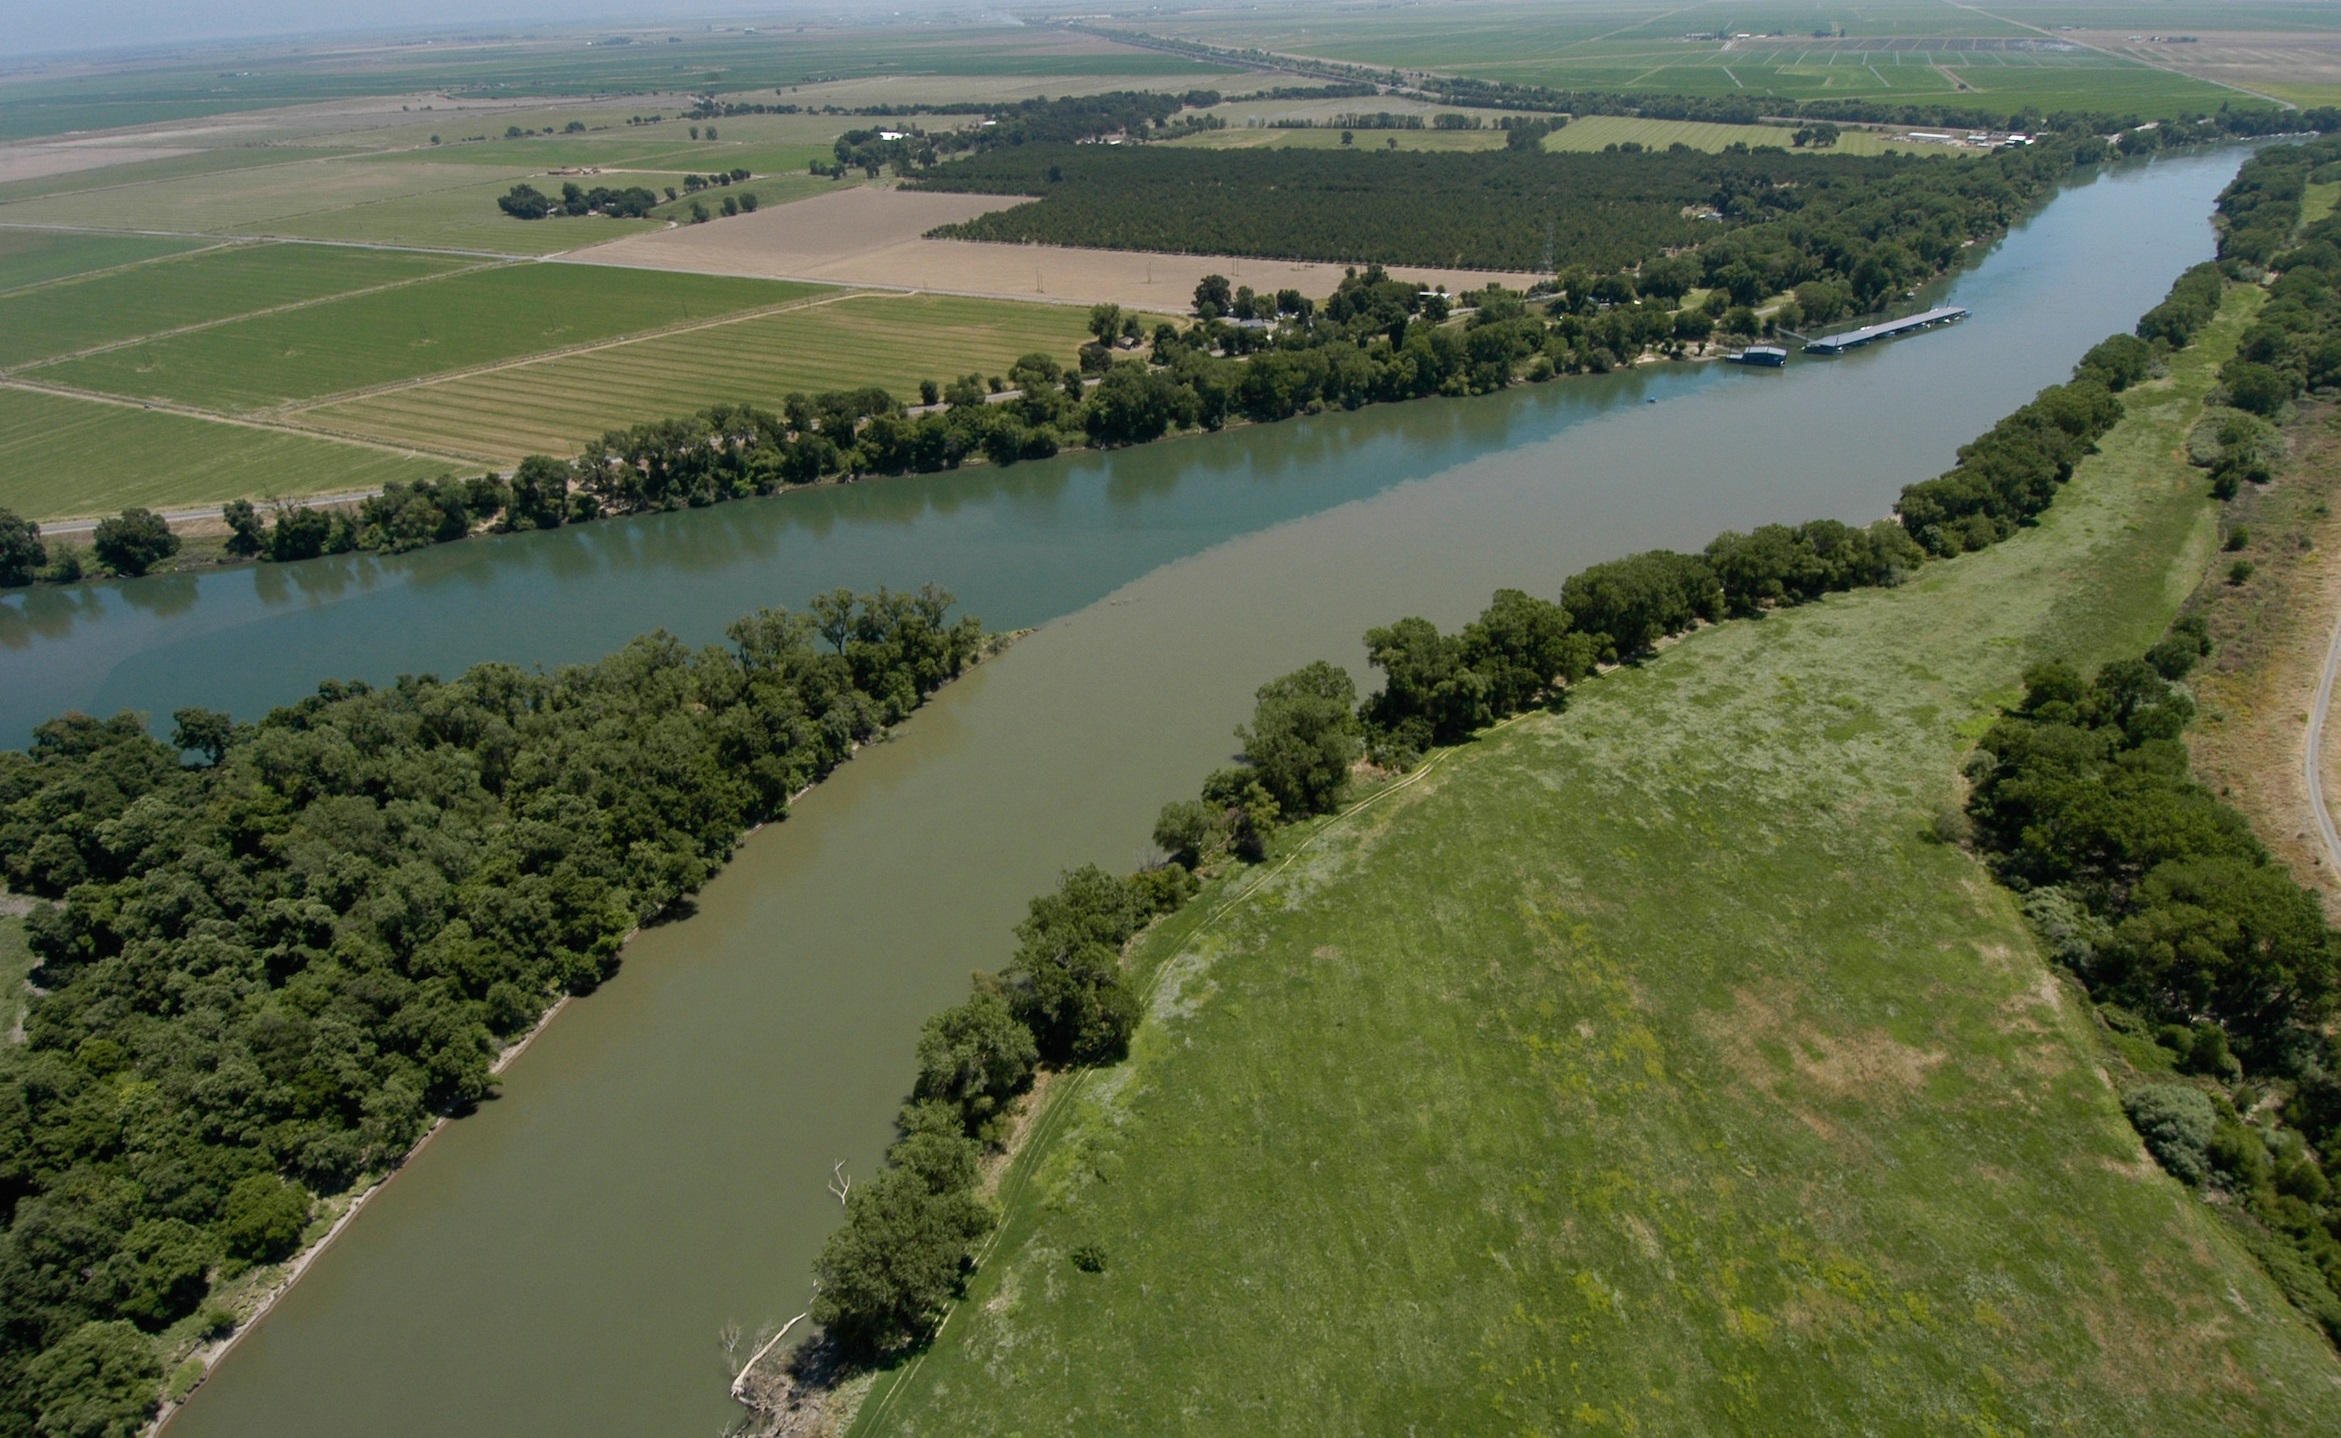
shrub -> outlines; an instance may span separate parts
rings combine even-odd
[[[2178,1084],[2152,1084],[2133,1091],[2123,1099],[2125,1112],[2150,1151],[2166,1170],[2191,1186],[2203,1184],[2210,1174],[2209,1148],[2215,1127],[2214,1109],[2208,1097],[2198,1089]]]
[[[1222,834],[1221,815],[1199,799],[1168,802],[1160,812],[1152,834],[1153,842],[1174,862],[1192,871]]]
[[[147,509],[134,507],[97,524],[93,537],[93,550],[100,563],[116,574],[133,577],[145,575],[152,567],[180,551],[181,541],[159,514]]]
[[[37,524],[25,520],[12,511],[0,507],[0,587],[16,587],[32,583],[50,561]]]
[[[994,1217],[979,1197],[967,1190],[936,1192],[917,1174],[900,1168],[887,1170],[850,1192],[845,1223],[826,1240],[815,1266],[816,1290],[810,1313],[839,1347],[855,1357],[875,1357],[923,1338],[959,1288],[975,1243],[990,1231]]]
[[[1002,1107],[1029,1083],[1039,1056],[1031,1031],[1015,1018],[1007,1002],[996,992],[979,992],[962,1004],[928,1018],[917,1047],[918,1074],[913,1097],[940,1100],[952,1106],[971,1133],[996,1115]]]
[[[309,1200],[307,1192],[268,1173],[243,1178],[229,1190],[219,1225],[220,1238],[230,1258],[254,1264],[277,1261],[293,1251],[308,1220]]]

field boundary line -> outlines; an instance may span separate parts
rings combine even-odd
[[[262,243],[266,242],[381,251],[450,255],[493,260],[520,261],[542,260],[549,256],[445,246],[434,246],[381,241],[334,239],[229,230],[178,230],[20,221],[0,218],[0,228],[46,232],[211,240],[222,243]]]
[[[776,304],[700,320],[691,320],[610,339],[603,339],[459,369],[448,370],[250,411],[254,415],[290,416],[317,409],[502,371],[719,327],[859,297],[873,292],[848,287],[835,294],[806,296]]]
[[[94,270],[61,276],[0,290],[0,303],[17,296],[82,281],[110,276],[126,271],[239,247],[253,242],[226,237],[192,250],[128,261]]]
[[[488,260],[429,275],[417,276],[282,304],[104,343],[76,351],[21,363],[13,368],[20,371],[39,368],[253,319],[263,318],[321,305],[460,276],[511,267],[527,261],[511,260]],[[253,242],[255,247],[274,245],[281,241],[265,240]],[[210,253],[204,249],[194,254]]]

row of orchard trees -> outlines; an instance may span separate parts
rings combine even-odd
[[[923,1341],[957,1293],[996,1216],[978,1192],[986,1149],[1000,1144],[1008,1111],[1043,1066],[1074,1067],[1119,1059],[1142,1015],[1123,950],[1153,918],[1179,908],[1219,866],[1265,859],[1277,828],[1337,811],[1364,761],[1385,772],[1412,768],[1434,747],[1455,744],[1515,714],[1564,702],[1567,690],[1605,664],[1635,661],[1691,627],[1814,601],[1834,592],[1897,584],[1931,558],[1909,524],[1885,519],[1864,527],[1820,520],[1721,534],[1698,554],[1655,550],[1592,566],[1565,581],[1556,600],[1507,589],[1455,634],[1414,616],[1365,632],[1366,658],[1384,682],[1362,702],[1349,671],[1322,660],[1260,687],[1252,719],[1237,730],[1242,759],[1208,776],[1197,797],[1164,806],[1153,836],[1168,862],[1121,879],[1089,866],[1064,874],[1056,891],[1033,901],[1011,961],[997,974],[978,975],[968,1001],[929,1020],[917,1048],[917,1074],[885,1171],[849,1193],[845,1220],[818,1257],[813,1314],[846,1361],[874,1361]],[[2103,377],[2108,347],[2101,344],[2079,367],[2077,380],[2034,401],[2061,415],[2057,394],[2081,385],[2104,397],[2085,406],[2081,427],[2098,435],[2121,412]],[[2006,532],[1995,526],[1938,555],[1991,543]],[[2135,358],[2127,336],[2107,342],[2113,354]]]
[[[491,1060],[562,994],[590,990],[614,969],[626,933],[704,883],[750,826],[784,816],[790,799],[976,659],[985,636],[931,591],[820,596],[804,614],[764,609],[731,626],[729,646],[693,650],[662,634],[553,674],[487,664],[451,680],[410,676],[387,688],[337,683],[251,724],[185,709],[167,740],[150,736],[139,716],[67,716],[41,725],[29,750],[0,752],[0,872],[11,892],[37,899],[25,927],[38,967],[22,1040],[0,1052],[0,1434],[132,1433],[155,1403],[158,1354],[235,1320],[206,1306],[217,1283],[290,1253],[310,1221],[311,1202],[394,1166],[437,1115],[459,1112],[489,1093]]]

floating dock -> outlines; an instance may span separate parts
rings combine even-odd
[[[1804,346],[1805,352],[1826,355],[1837,354],[1866,345],[1874,341],[1914,333],[1966,318],[1970,312],[1962,307],[1943,307],[1901,319],[1870,326],[1836,335],[1810,340]]]
[[[1788,352],[1784,347],[1768,345],[1754,345],[1727,357],[1728,362],[1737,364],[1764,367],[1781,367],[1785,365]]]

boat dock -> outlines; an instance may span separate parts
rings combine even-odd
[[[1835,335],[1810,340],[1804,345],[1805,352],[1826,355],[1842,353],[1879,340],[1917,332],[1965,318],[1971,313],[1963,307],[1945,307]]]

